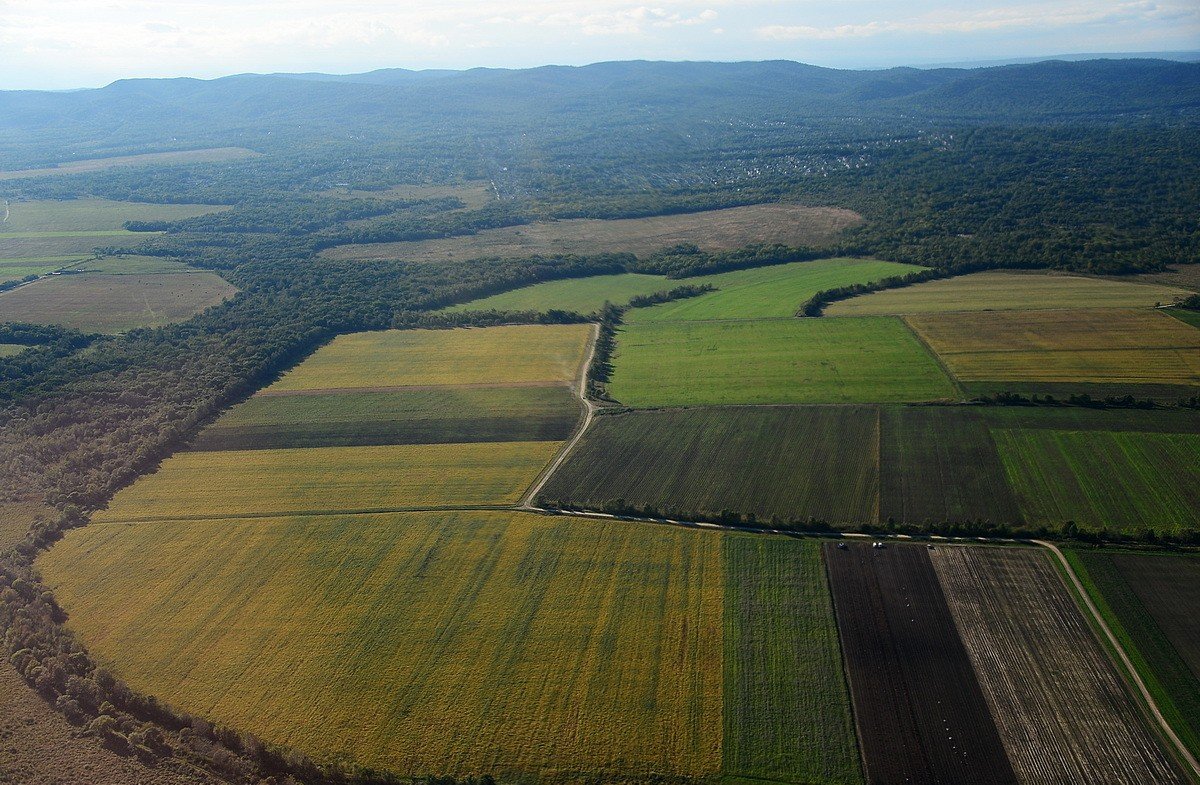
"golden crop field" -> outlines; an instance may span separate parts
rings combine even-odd
[[[107,510],[93,516],[96,522],[319,512],[346,512],[450,506],[514,504],[562,444],[558,441],[433,444],[182,452],[168,459],[157,471],[118,493]]]
[[[914,315],[905,318],[960,381],[989,380],[1107,382],[1142,382],[1200,384],[1200,331],[1157,311],[1125,309],[1080,309],[1074,310],[973,312]]]
[[[339,336],[269,387],[266,393],[318,389],[355,389],[402,386],[485,384],[570,384],[577,376],[591,332],[590,325],[521,325],[475,329],[435,330],[400,330],[357,333]]]
[[[402,773],[491,774],[503,780],[608,779],[718,775],[722,767],[723,536],[664,527],[516,513],[479,511],[102,525],[74,530],[38,563],[91,650],[137,688],[178,706],[326,759],[339,756]]]
[[[627,219],[571,219],[486,230],[473,235],[429,240],[339,246],[324,252],[325,256],[340,259],[399,259],[422,262],[452,262],[487,257],[522,257],[538,254],[589,254],[619,252],[647,254],[689,242],[705,250],[730,250],[751,243],[799,245],[820,245],[863,219],[856,213],[845,209],[782,204],[761,204],[700,212]]]
[[[933,313],[968,311],[1069,309],[1074,308],[1147,308],[1185,298],[1191,293],[1177,287],[1154,284],[1140,284],[1070,275],[994,271],[978,273],[877,292],[834,303],[825,310],[829,316],[845,316]]]

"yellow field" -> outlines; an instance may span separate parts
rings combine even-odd
[[[516,504],[523,492],[561,446],[560,442],[544,442],[400,445],[178,453],[164,463],[160,469],[117,494],[109,508],[93,516],[96,522],[319,512],[348,512],[447,506]]]
[[[1180,288],[1150,284],[1139,284],[1078,276],[1009,272],[983,272],[873,293],[834,303],[825,310],[828,315],[845,316],[907,314],[994,310],[1034,310],[1080,308],[1119,308],[1152,307],[1159,303],[1168,304],[1191,294]]]
[[[103,525],[74,530],[38,563],[91,650],[133,685],[170,703],[326,759],[345,755],[368,765],[405,773],[476,774],[487,771],[504,780],[646,777],[718,775],[722,758],[722,537],[712,533],[506,512],[457,512]]]
[[[399,386],[478,384],[569,383],[576,378],[591,331],[590,325],[523,325],[477,329],[381,331],[341,335],[269,387],[268,392],[320,389],[354,389]]]
[[[1001,311],[989,313],[951,313],[907,316],[906,320],[930,346],[959,381],[1000,380],[1031,381],[1130,382],[1200,384],[1200,331],[1157,311],[1124,309],[1078,309],[1055,311]]]
[[[843,230],[862,221],[861,216],[847,209],[807,207],[793,204],[762,204],[700,212],[617,220],[581,219],[563,220],[486,230],[474,235],[432,240],[339,246],[324,252],[325,256],[341,259],[399,259],[422,262],[450,262],[487,257],[522,257],[538,254],[587,254],[621,252],[648,254],[688,242],[710,251],[731,250],[751,243],[801,245],[819,245],[831,240]]]

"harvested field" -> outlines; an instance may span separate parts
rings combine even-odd
[[[876,521],[878,513],[878,455],[877,412],[874,407],[849,406],[845,407],[793,407],[715,408],[637,412],[599,417],[541,493],[546,499],[573,502],[596,508],[619,498],[637,506],[652,505],[660,511],[718,514],[723,510],[754,514],[762,520],[805,521],[810,517],[838,524],[858,524]]]
[[[19,288],[0,294],[0,321],[19,321],[43,324],[57,324],[89,332],[117,333],[140,327],[160,326],[187,318],[234,295],[237,289],[212,272],[120,276],[83,274],[49,277]]]
[[[1034,430],[1129,432],[1200,434],[1200,412],[1187,410],[1094,409],[1081,407],[1047,407],[998,406],[975,409],[991,428]]]
[[[707,283],[717,287],[718,291],[695,297],[630,311],[626,316],[627,322],[647,322],[714,319],[792,317],[806,301],[819,291],[857,283],[866,283],[923,269],[916,266],[871,259],[834,258],[755,268],[669,282],[668,288],[681,284],[696,284]]]
[[[1028,524],[1058,526],[1073,520],[1082,530],[1110,530],[1130,535],[1152,530],[1173,534],[1196,530],[1200,524],[1200,435],[1167,433],[1037,430],[1014,430],[999,428],[992,430],[1010,484]]]
[[[197,771],[177,771],[161,766],[150,767],[139,762],[137,758],[116,753],[101,747],[94,738],[79,737],[79,729],[72,726],[50,705],[21,679],[6,658],[0,664],[0,783],[16,785],[175,785],[217,784],[218,780],[200,775]]]
[[[1030,381],[1158,383],[1200,385],[1200,332],[1157,311],[1123,309],[1073,310],[1055,311],[1006,311],[990,313],[953,313],[910,316],[906,319],[931,347],[959,380],[968,381],[997,380]]]
[[[102,233],[92,233],[82,232],[53,235],[21,234],[0,234],[0,257],[9,260],[55,257],[64,259],[64,265],[71,261],[84,260],[94,255],[95,249],[99,247],[112,247],[125,248],[140,244],[148,238],[147,234],[118,230]]]
[[[117,156],[64,162],[51,167],[33,169],[0,171],[0,180],[84,173],[120,167],[219,162],[238,160],[259,155],[252,150],[238,147],[223,147],[181,151],[147,153],[124,156]]]
[[[280,392],[409,386],[483,384],[570,384],[576,379],[591,331],[590,325],[574,325],[493,327],[484,329],[428,330],[397,330],[340,335],[268,388],[267,393]]]
[[[726,590],[725,609],[724,774],[729,777],[800,783],[857,783],[863,780],[826,576],[818,543],[733,535],[724,539],[723,555]]]
[[[947,604],[927,551],[919,546],[892,545],[882,551],[857,542],[840,551],[832,542],[823,544],[868,783],[1017,783],[1015,776]]]
[[[834,303],[825,310],[828,315],[847,316],[935,313],[976,311],[1119,308],[1147,308],[1185,298],[1190,293],[1181,288],[1156,284],[1141,284],[1071,275],[990,271],[927,282],[907,287],[877,292]]]
[[[983,412],[947,407],[883,407],[881,413],[880,460],[880,521],[907,523],[975,522],[1019,523],[1021,516],[1014,497],[1006,482],[1003,466]]]
[[[1179,264],[1160,272],[1145,273],[1131,276],[1122,276],[1120,280],[1128,280],[1177,287],[1193,291],[1200,292],[1200,264]]]
[[[932,552],[932,561],[1012,764],[1023,783],[1094,783],[1098,785],[1143,785],[1185,782],[1145,723],[1137,707],[1046,554],[1032,549],[947,548]]]
[[[493,443],[410,445],[204,452],[180,452],[166,461],[158,471],[118,493],[108,508],[93,517],[97,522],[207,518],[328,512],[362,512],[429,507],[514,504],[561,445],[557,442],[505,442]]]
[[[754,243],[780,243],[793,246],[822,245],[863,219],[848,209],[812,207],[790,204],[763,204],[709,211],[617,220],[571,219],[481,231],[475,235],[434,240],[338,246],[322,254],[334,259],[396,259],[421,262],[454,262],[486,257],[523,257],[539,254],[590,254],[616,252],[647,254],[688,242],[706,250],[730,250]]]
[[[1200,601],[1200,562],[1193,557],[1124,553],[1076,548],[1067,553],[1072,565],[1126,651],[1161,711],[1176,733],[1194,754],[1200,753],[1200,630],[1195,611]]]
[[[639,407],[715,404],[900,402],[955,398],[955,387],[930,354],[897,318],[878,318],[747,320],[643,323],[629,324],[620,329],[609,393],[624,405]]]
[[[545,387],[445,388],[420,389],[400,392],[372,391],[348,391],[309,395],[256,396],[228,412],[196,438],[192,448],[202,450],[257,449],[397,444],[567,440],[580,417],[581,404],[566,386]]]
[[[456,513],[179,522],[78,528],[38,562],[89,648],[134,685],[174,704],[328,760],[338,756],[405,774],[494,774],[498,781],[627,781],[631,778],[713,776],[721,773],[723,627],[721,537],[685,530],[503,512]]]

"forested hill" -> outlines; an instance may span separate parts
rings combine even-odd
[[[1025,123],[1196,122],[1200,117],[1200,64],[1150,60],[1096,60],[1079,62],[1056,61],[978,69],[835,70],[785,61],[724,63],[615,62],[579,67],[550,66],[525,70],[411,71],[391,69],[344,77],[315,74],[240,75],[213,80],[179,79],[122,80],[100,89],[57,93],[29,91],[0,92],[0,169],[41,165],[92,156],[234,144],[267,151],[298,143],[332,141],[369,143],[399,137],[452,139],[516,133],[582,134],[599,127],[622,127],[660,134],[702,132],[705,124],[723,129],[848,117],[907,126],[946,121]]]

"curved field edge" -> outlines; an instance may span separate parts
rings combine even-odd
[[[1092,601],[1130,659],[1164,717],[1193,755],[1200,755],[1200,727],[1186,715],[1178,700],[1179,693],[1165,684],[1156,668],[1152,667],[1142,645],[1137,641],[1124,621],[1133,617],[1118,615],[1110,601],[1110,596],[1101,589],[1095,574],[1096,563],[1090,566],[1077,549],[1063,548],[1064,554]],[[1142,633],[1161,638],[1162,634],[1155,623],[1148,618],[1143,621]],[[1126,603],[1128,609],[1143,608],[1139,600],[1130,592],[1129,598],[1114,598]],[[1150,640],[1157,646],[1164,646],[1173,653],[1170,643],[1164,640]],[[1124,581],[1118,573],[1115,578]],[[1196,703],[1196,696],[1192,696],[1192,702]]]

